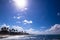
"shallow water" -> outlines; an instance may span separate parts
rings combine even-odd
[[[11,36],[6,38],[0,39],[1,40],[60,40],[60,35],[20,35],[18,36]]]

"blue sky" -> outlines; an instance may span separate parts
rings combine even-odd
[[[24,29],[34,28],[34,29],[38,30],[42,29],[40,30],[45,30],[51,28],[51,26],[55,25],[56,24],[60,24],[60,0],[27,0],[27,7],[23,9],[16,8],[16,6],[12,0],[0,0],[0,25],[4,24],[11,25],[11,26],[14,25],[22,26]],[[22,10],[24,11],[21,11]]]

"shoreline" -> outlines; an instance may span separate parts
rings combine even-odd
[[[0,35],[0,39],[6,38],[14,36],[25,36],[23,35]],[[27,35],[26,34],[26,36],[27,36]]]
[[[0,39],[9,37],[11,35],[0,35]]]

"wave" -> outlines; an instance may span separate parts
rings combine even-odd
[[[1,40],[60,40],[60,37],[55,35],[56,36],[50,35],[45,35],[47,36],[41,35],[17,35],[15,36],[10,36],[6,38],[0,39]]]
[[[6,38],[0,39],[3,40],[21,40],[32,39],[36,37],[32,37],[29,35],[17,35],[15,36],[11,36]]]

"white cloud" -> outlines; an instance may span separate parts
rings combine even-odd
[[[58,31],[60,28],[60,24],[56,24],[50,28],[49,31]]]
[[[4,25],[1,25],[1,27],[8,27],[10,26],[6,24],[2,24]]]
[[[60,34],[60,24],[55,24],[53,27],[52,25],[50,29],[45,30],[46,34]]]
[[[20,19],[21,17],[22,16],[18,16],[17,19]]]
[[[32,23],[31,19],[30,21],[26,20],[22,21],[25,23],[23,24],[31,24]]]
[[[20,16],[15,16],[12,18],[16,19],[20,19],[22,17]]]
[[[17,30],[20,31],[24,31],[24,29],[22,27],[18,26],[12,26],[12,28]]]
[[[25,31],[28,33],[33,34],[40,34],[40,31],[38,31],[32,28],[29,29]]]
[[[2,27],[5,27],[10,28],[10,26],[5,24],[1,25],[0,26],[0,31]]]

